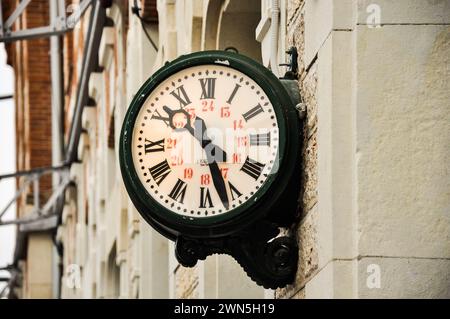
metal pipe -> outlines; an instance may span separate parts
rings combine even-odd
[[[42,167],[29,170],[19,171],[18,172],[1,175],[0,176],[0,181],[3,179],[11,178],[29,175],[38,174],[44,174],[65,169],[70,165],[66,162],[65,164],[57,166]]]
[[[61,22],[65,22],[66,18],[66,11],[65,4],[65,0],[58,0],[58,14],[60,21]]]
[[[1,299],[7,290],[9,295],[10,295],[16,280],[17,275],[18,275],[16,270],[11,270],[10,275],[10,277],[8,283],[3,288],[0,292],[0,297]],[[7,297],[9,297],[8,295]]]
[[[15,21],[22,13],[26,8],[27,6],[31,1],[32,0],[22,0],[13,12],[6,21],[4,27],[5,31],[6,30],[10,29]]]
[[[50,26],[42,26],[44,27],[39,27],[23,30],[18,30],[4,35],[0,39],[0,43],[2,42],[7,43],[20,40],[24,40],[36,38],[43,38],[48,37],[54,35],[63,34],[69,30],[62,28],[64,29],[55,30]]]
[[[62,63],[61,40],[60,35],[55,35],[50,37],[50,59],[51,73],[52,111],[51,115],[52,119],[52,166],[59,165],[62,161],[64,148],[64,142],[63,138],[64,134],[63,127],[63,86]],[[61,9],[57,5],[61,6],[61,1],[49,0],[50,14],[50,25],[56,29],[61,22],[59,17]],[[59,175],[54,173],[52,177],[52,184],[54,189],[59,183]]]
[[[81,17],[90,5],[92,2],[92,0],[83,0],[72,14],[68,16],[66,22],[67,28],[73,28],[80,19]]]
[[[6,221],[2,221],[0,222],[0,226],[14,225],[18,225],[22,224],[31,223],[36,221],[42,219],[48,218],[50,216],[37,216],[39,217],[33,216],[35,217],[26,217],[10,220]]]
[[[0,38],[3,37],[3,16],[2,1],[0,0]]]
[[[279,22],[279,16],[280,12],[279,5],[279,0],[271,0],[271,20],[270,33],[271,37],[270,48],[270,64],[272,72],[278,77],[280,75],[278,63],[278,44]]]
[[[21,187],[17,190],[15,195],[14,196],[3,209],[0,213],[0,221],[3,216],[8,210],[17,200],[21,195],[25,189],[29,186],[30,182],[30,180],[27,175],[26,180],[22,183]]]
[[[106,11],[101,2],[97,0],[91,14],[89,28],[85,42],[81,74],[77,91],[77,98],[73,117],[70,129],[69,138],[66,154],[66,163],[71,163],[77,160],[77,152],[81,131],[81,119],[84,107],[87,103],[88,97],[88,86],[90,75],[97,62],[97,55],[100,43],[102,32],[106,17]]]
[[[38,212],[39,212],[40,202],[39,182],[40,175],[35,175],[34,177],[33,175],[33,198],[34,210]]]
[[[0,96],[0,100],[4,100],[13,99],[13,95],[3,95],[5,96]]]

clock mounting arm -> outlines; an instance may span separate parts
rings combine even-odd
[[[276,224],[265,221],[261,221],[247,228],[240,232],[226,238],[208,239],[198,239],[183,237],[178,237],[176,243],[176,248],[175,252],[177,260],[185,267],[194,267],[198,260],[204,260],[208,256],[214,254],[221,254],[225,253],[231,255],[241,266],[250,278],[263,287],[269,289],[273,289],[284,286],[294,281],[297,268],[298,254],[298,248],[295,238],[287,236],[278,236],[280,231]]]

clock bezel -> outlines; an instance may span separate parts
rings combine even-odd
[[[294,170],[298,151],[299,140],[298,135],[299,130],[294,106],[286,90],[279,80],[266,68],[250,58],[236,53],[221,51],[202,51],[180,57],[160,69],[143,84],[133,99],[127,111],[121,131],[119,157],[121,170],[125,186],[132,201],[143,218],[159,232],[170,239],[174,239],[181,234],[193,237],[215,237],[224,236],[239,230],[257,219],[265,217],[285,189],[290,177]],[[277,172],[269,175],[258,191],[243,204],[229,211],[218,215],[205,217],[183,216],[163,206],[149,193],[141,182],[134,165],[132,153],[132,144],[134,127],[138,116],[142,107],[153,90],[166,79],[182,70],[199,65],[219,65],[232,68],[246,75],[258,84],[267,96],[273,107],[277,119],[279,135],[279,144],[277,157],[279,162],[279,168]],[[253,201],[254,197],[258,197],[258,201]]]

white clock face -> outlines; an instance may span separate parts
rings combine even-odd
[[[132,141],[132,154],[134,166],[141,182],[152,197],[161,205],[173,212],[188,217],[202,218],[224,214],[239,207],[249,200],[256,201],[258,191],[277,168],[277,155],[279,144],[279,133],[277,119],[273,107],[264,91],[250,78],[239,71],[225,66],[215,65],[204,65],[187,68],[169,77],[154,89],[143,105],[136,119]]]

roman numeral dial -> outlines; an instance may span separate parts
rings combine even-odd
[[[199,80],[201,85],[202,91],[202,93],[200,99],[214,99],[215,90],[215,86],[216,78],[204,78],[206,79],[201,79]]]
[[[200,189],[200,208],[212,208],[213,206],[213,205],[210,192],[208,188],[202,187]]]
[[[236,95],[236,94],[241,86],[239,84],[235,84],[235,86],[232,92],[227,101],[227,103],[231,104],[233,101]]]
[[[187,94],[185,89],[183,85],[181,85],[170,93],[170,94],[178,100],[180,108],[182,108],[186,106],[192,102]]]
[[[262,145],[266,146],[270,146],[270,132],[266,133],[256,134],[250,134],[250,145],[253,146],[262,146]]]
[[[259,114],[264,112],[264,111],[261,105],[259,104],[254,107],[250,109],[250,110],[243,114],[242,115],[242,116],[245,120],[247,122],[258,115]]]
[[[168,196],[174,200],[180,203],[182,203],[184,202],[184,198],[186,194],[187,184],[183,181],[180,179],[178,179],[175,185]]]
[[[241,169],[241,171],[242,171],[256,180],[259,178],[265,165],[249,158],[248,156],[244,164]]]
[[[225,65],[209,65],[186,66],[184,70],[168,76],[149,93],[136,117],[133,131],[131,135],[133,168],[138,178],[135,182],[143,187],[157,206],[169,213],[180,214],[185,220],[214,217],[246,209],[259,200],[267,189],[266,183],[271,183],[270,175],[274,173],[280,142],[280,128],[277,119],[277,110],[273,107],[268,95],[256,81],[244,73]],[[217,156],[224,152],[225,156]]]
[[[164,144],[166,140],[162,139],[154,142],[153,141],[146,139],[145,140],[145,153],[159,152],[163,152],[165,148]]]
[[[228,185],[229,187],[232,200],[236,200],[234,199],[238,198],[242,196],[242,193],[230,182],[228,182]]]
[[[162,121],[168,128],[170,125],[169,118],[168,116],[164,116],[158,111],[160,110],[155,110],[153,115],[152,118],[153,119],[158,121]]]
[[[171,169],[166,159],[163,161],[151,167],[149,170],[150,173],[157,185],[160,185],[169,174],[171,171]]]

